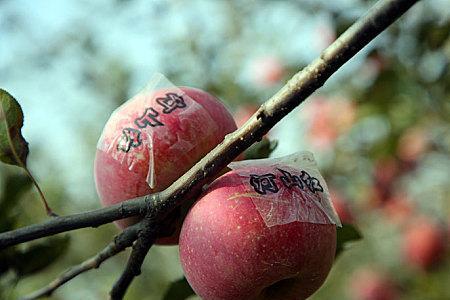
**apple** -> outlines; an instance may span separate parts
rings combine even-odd
[[[393,191],[393,187],[396,180],[401,176],[402,172],[400,162],[396,158],[392,157],[388,157],[377,160],[374,165],[373,176],[373,185],[370,192],[369,199],[369,206],[381,206],[387,202],[391,198]]]
[[[309,103],[306,109],[310,124],[309,124],[307,134],[312,144],[317,148],[322,150],[333,147],[339,135],[345,133],[353,124],[356,118],[356,106],[350,101],[344,98],[334,97],[316,96],[313,102]]]
[[[390,197],[385,203],[382,207],[383,212],[387,219],[393,223],[398,225],[405,224],[410,220],[411,220],[415,209],[412,200],[411,201],[405,193],[398,192]]]
[[[254,60],[252,63],[251,73],[253,82],[257,85],[263,87],[270,87],[278,84],[286,73],[285,67],[282,61],[278,57],[274,56],[261,56]]]
[[[405,162],[409,163],[413,163],[420,159],[429,149],[431,145],[430,144],[429,134],[426,128],[418,127],[413,127],[406,130],[400,138],[398,143],[397,150],[397,154],[399,158]]]
[[[367,55],[365,62],[361,66],[357,75],[359,79],[363,82],[370,83],[370,84],[374,82],[382,72],[386,70],[390,64],[387,58],[382,55],[379,51],[375,50]]]
[[[183,223],[179,241],[180,259],[186,278],[196,293],[204,300],[232,299],[236,300],[263,299],[305,299],[315,292],[324,282],[334,261],[336,246],[336,224],[325,222],[321,224],[308,221],[291,221],[286,223],[286,218],[298,212],[324,220],[328,220],[323,210],[314,205],[314,200],[302,195],[302,201],[296,202],[292,193],[282,187],[281,177],[272,177],[274,185],[280,187],[276,202],[269,194],[278,189],[268,186],[268,181],[252,187],[260,188],[258,193],[248,191],[248,177],[242,176],[243,172],[251,172],[270,176],[277,172],[272,166],[258,166],[232,170],[214,181],[190,210]],[[268,211],[263,208],[266,203],[275,203],[274,208]],[[266,224],[272,218],[281,224]],[[267,188],[267,194],[261,194],[263,185]]]
[[[441,262],[445,255],[446,248],[447,244],[445,230],[426,217],[419,217],[414,220],[404,234],[403,248],[405,263],[411,266],[425,271],[431,269]]]
[[[347,200],[343,197],[341,193],[336,190],[332,189],[330,191],[330,195],[333,205],[334,208],[342,223],[347,224],[353,224],[355,220],[353,212]]]
[[[392,280],[387,275],[383,273],[367,267],[364,267],[354,272],[349,281],[349,290],[350,298],[354,300],[394,300],[399,299],[400,295],[398,288]]]
[[[94,165],[94,174],[97,191],[103,205],[107,206],[119,203],[123,201],[163,190],[181,176],[197,162],[224,139],[225,135],[237,129],[232,116],[217,98],[201,90],[188,87],[158,89],[150,93],[145,91],[125,103],[114,112],[105,126],[99,142]],[[157,240],[160,243],[176,244],[178,240],[177,230],[181,227],[182,217],[175,216],[166,227],[175,232],[170,238]],[[136,217],[115,222],[121,229],[138,221]],[[176,214],[183,215],[179,210]]]
[[[238,127],[240,127],[246,123],[254,113],[258,110],[259,106],[255,104],[245,104],[240,106],[239,106],[235,113],[234,114],[234,118],[236,123]]]
[[[315,34],[316,32],[314,43],[316,47],[319,51],[321,51],[327,47],[336,40],[336,30],[330,25],[324,23],[320,23],[315,29]]]

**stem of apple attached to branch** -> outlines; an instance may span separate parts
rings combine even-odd
[[[271,98],[261,106],[245,125],[234,132],[226,136],[223,142],[214,149],[167,189],[159,193],[138,198],[116,205],[92,211],[54,218],[42,223],[29,226],[0,234],[0,249],[59,233],[86,227],[94,227],[132,216],[147,216],[140,224],[142,230],[161,221],[174,209],[182,203],[184,199],[190,199],[194,195],[229,163],[242,152],[254,143],[259,140],[278,122],[285,116],[304,101],[307,97],[324,84],[327,79],[345,63],[419,0],[380,0],[367,14],[356,22],[322,53],[319,57],[289,80],[286,85]],[[120,288],[114,287],[111,296],[116,295],[113,299],[121,299],[143,261],[155,238],[155,230],[147,236],[139,235],[138,240],[140,250],[133,251],[131,255],[125,271],[115,286],[120,285]]]

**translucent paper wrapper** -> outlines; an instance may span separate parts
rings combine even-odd
[[[280,158],[273,158],[233,162],[228,166],[243,179],[242,183],[246,192],[241,196],[250,197],[265,223],[269,227],[290,223],[296,221],[323,224],[335,224],[341,227],[341,223],[331,203],[328,189],[324,179],[320,174],[312,153],[308,152],[300,152]]]
[[[127,166],[129,171],[137,171],[136,168],[142,168],[143,162],[148,169],[146,180],[150,188],[154,189],[158,182],[156,169],[157,165],[156,161],[155,148],[156,143],[160,145],[165,144],[169,152],[173,155],[185,155],[195,146],[192,142],[185,139],[178,133],[182,130],[184,124],[198,120],[208,120],[212,118],[205,109],[191,98],[181,89],[174,85],[160,73],[153,75],[150,81],[143,90],[116,109],[112,114],[106,125],[96,147],[101,151],[105,152],[118,162]],[[211,125],[215,122],[206,122]]]

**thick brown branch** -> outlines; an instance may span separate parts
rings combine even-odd
[[[90,270],[97,268],[106,260],[131,246],[137,238],[140,224],[136,224],[127,228],[116,236],[113,241],[104,248],[101,252],[80,264],[70,268],[61,274],[53,281],[46,286],[21,299],[24,300],[32,300],[51,296],[53,292],[67,282],[73,279],[79,275]]]
[[[411,7],[417,0],[381,0],[370,10],[368,14],[360,19],[322,53],[320,57],[294,76],[281,90],[265,103],[261,107],[245,125],[226,137],[224,141],[214,149],[183,176],[158,196],[151,196],[151,200],[144,198],[130,201],[120,205],[65,217],[58,217],[43,223],[0,234],[0,249],[13,245],[62,232],[90,226],[97,226],[126,217],[151,213],[156,221],[160,220],[183,201],[197,192],[217,174],[230,162],[253,143],[259,140],[279,121],[302,102],[317,89],[323,85],[328,78],[353,56]]]

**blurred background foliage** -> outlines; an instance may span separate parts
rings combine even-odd
[[[265,100],[280,88],[286,80],[307,64],[372,5],[375,1],[350,0],[328,1],[138,1],[22,1],[2,0],[0,4],[0,85],[19,100],[25,113],[24,135],[30,144],[28,165],[40,183],[53,209],[62,215],[99,207],[92,176],[95,147],[103,126],[113,110],[141,89],[154,72],[161,72],[175,84],[199,87],[216,95],[226,102],[240,125]],[[447,0],[431,0],[421,2],[334,75],[328,83],[272,130],[267,137],[279,143],[272,156],[279,156],[302,150],[313,151],[332,192],[333,200],[342,219],[357,226],[365,238],[354,243],[339,256],[325,284],[311,299],[367,299],[381,293],[387,299],[450,299],[449,225],[450,219],[450,7]],[[41,287],[66,268],[91,256],[108,243],[117,230],[112,224],[95,229],[86,229],[16,247],[0,253],[0,299],[13,299]],[[35,190],[19,168],[0,164],[0,232],[46,219]],[[140,276],[129,291],[126,299],[161,299],[170,284],[182,277],[177,247],[153,247]],[[122,254],[107,262],[99,269],[80,276],[56,292],[53,299],[103,299],[124,265],[127,256]]]

